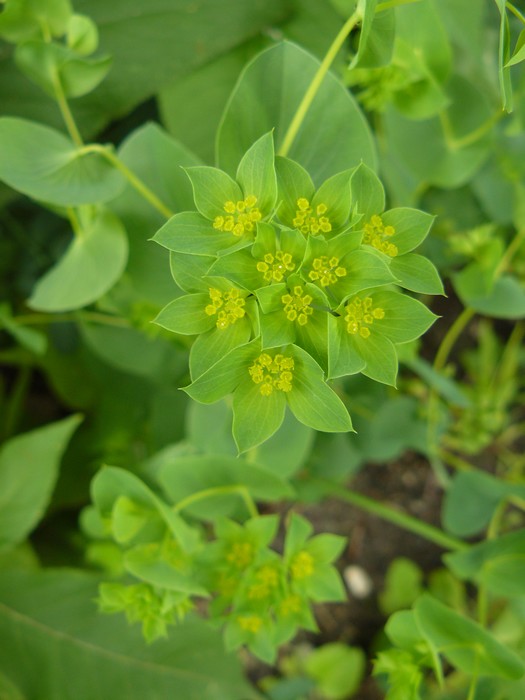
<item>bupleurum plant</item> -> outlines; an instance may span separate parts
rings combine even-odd
[[[159,314],[155,322],[172,332],[195,337],[190,354],[191,383],[184,391],[202,403],[211,403],[233,394],[233,435],[240,453],[253,448],[271,436],[282,424],[286,407],[304,424],[320,431],[341,432],[352,430],[351,419],[341,399],[326,381],[360,372],[374,380],[395,386],[398,364],[396,346],[416,339],[426,331],[436,317],[421,303],[401,290],[430,294],[443,292],[437,271],[427,259],[411,252],[426,238],[433,217],[415,209],[401,208],[385,211],[384,190],[376,175],[364,165],[333,175],[317,189],[305,169],[293,160],[274,155],[273,135],[269,132],[255,142],[240,161],[235,179],[213,167],[200,166],[187,169],[193,188],[196,211],[177,213],[154,235],[154,240],[171,251],[171,269],[176,283],[186,294],[169,303]]]

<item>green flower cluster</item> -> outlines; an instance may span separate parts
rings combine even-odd
[[[179,513],[182,504],[170,505],[146,486],[139,478],[119,468],[107,467],[95,479],[93,492],[95,508],[90,509],[84,524],[89,534],[103,540],[108,538],[118,545],[115,555],[120,561],[122,572],[132,577],[130,583],[110,582],[101,584],[99,591],[99,608],[106,613],[125,613],[130,623],[141,623],[144,636],[148,643],[167,635],[170,626],[175,625],[196,607],[197,599],[202,612],[205,607],[210,621],[223,626],[226,646],[231,650],[245,645],[256,655],[268,662],[274,661],[278,647],[295,636],[299,628],[317,631],[311,603],[345,600],[345,592],[342,582],[332,563],[340,554],[345,542],[344,538],[329,534],[312,536],[312,525],[301,516],[293,513],[287,522],[283,554],[271,548],[279,528],[279,517],[275,515],[259,516],[255,514],[241,523],[220,514],[213,518],[213,528],[206,529],[194,519],[183,518]],[[192,495],[187,503],[211,496],[210,489]],[[222,497],[219,490],[214,497]]]
[[[374,380],[395,385],[398,363],[395,345],[412,341],[426,331],[436,317],[422,304],[397,288],[431,294],[443,292],[437,271],[427,259],[411,252],[427,236],[433,217],[417,210],[401,208],[385,212],[385,192],[375,174],[363,165],[332,176],[317,189],[305,169],[290,159],[274,156],[273,134],[266,134],[253,144],[239,164],[235,179],[213,167],[193,167],[187,171],[193,187],[196,211],[176,214],[154,235],[154,240],[171,251],[171,270],[177,285],[186,293],[165,306],[155,322],[174,333],[196,336],[190,354],[191,385],[185,390],[198,401],[212,402],[234,392],[234,436],[241,452],[261,443],[280,427],[286,404],[300,421],[318,430],[338,432],[352,429],[349,413],[325,380],[361,372]]]

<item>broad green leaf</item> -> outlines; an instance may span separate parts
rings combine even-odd
[[[233,179],[224,172],[218,169],[207,166],[196,166],[186,171],[189,178],[192,184],[194,195],[195,205],[200,214],[212,221],[219,215],[224,215],[225,211],[224,206],[227,201],[232,201],[235,203],[244,198],[240,187]]]
[[[263,215],[268,214],[273,210],[277,197],[277,185],[274,161],[274,152],[273,133],[268,133],[257,140],[247,151],[240,162],[237,172],[237,180],[241,186],[245,196],[253,195],[257,197],[257,205]]]
[[[125,183],[123,176],[113,168],[100,153],[81,155],[79,150],[70,139],[59,132],[30,121],[3,116],[0,120],[0,179],[16,190],[33,198],[61,206],[75,206],[108,201],[114,198],[123,190]]]
[[[209,498],[188,505],[184,512],[196,517],[208,520],[241,512],[246,513],[241,493],[220,494],[223,487],[245,487],[254,499],[268,502],[289,498],[293,495],[293,490],[283,478],[257,463],[249,464],[245,461],[225,455],[219,456],[211,455],[178,457],[162,466],[158,474],[158,480],[167,495],[175,505],[187,497],[200,491],[217,488],[218,492]]]
[[[73,433],[81,421],[80,416],[72,416],[63,420],[15,437],[4,444],[0,452],[0,550],[9,548],[23,541],[42,518],[49,503],[58,476],[60,460]]]
[[[169,219],[155,234],[151,239],[171,251],[193,255],[214,256],[238,242],[238,238],[228,232],[224,232],[213,229],[212,222],[195,212],[181,212]]]
[[[127,551],[124,555],[123,561],[125,569],[134,576],[154,586],[190,595],[208,597],[207,590],[196,582],[190,571],[181,571],[159,557],[157,552],[148,545],[139,545]]]
[[[153,322],[168,330],[186,335],[196,335],[206,332],[215,325],[215,317],[205,314],[205,308],[210,302],[210,298],[209,294],[201,293],[182,296],[169,303],[158,315]]]
[[[445,528],[450,532],[458,536],[467,537],[477,534],[488,525],[498,504],[503,500],[512,496],[520,497],[525,499],[525,485],[504,481],[490,474],[477,471],[461,472],[455,476],[446,492],[443,504],[442,518]]]
[[[395,8],[385,8],[379,12],[375,12],[376,0],[365,2],[364,17],[359,42],[358,50],[349,67],[372,68],[387,65],[391,62],[395,36]]]
[[[319,65],[318,61],[298,46],[288,42],[284,42],[259,54],[246,68],[239,80],[226,109],[217,137],[217,150],[220,167],[233,174],[244,152],[257,138],[273,129],[278,153],[287,129]],[[304,166],[318,185],[332,175],[357,165],[363,161],[375,167],[375,150],[369,129],[355,101],[341,83],[330,72],[323,82],[307,114],[290,150],[289,156]],[[319,131],[321,121],[325,127]],[[259,106],[264,102],[264,110]]]
[[[194,209],[193,195],[190,181],[183,169],[199,164],[199,160],[188,150],[154,123],[148,123],[131,133],[119,148],[118,158],[149,187],[167,209],[175,212]],[[166,252],[149,240],[154,233],[165,221],[165,216],[139,195],[129,183],[122,194],[112,202],[112,207],[124,223],[129,239],[129,257],[126,269],[126,277],[138,299],[162,306],[174,297],[173,284],[166,261]]]
[[[31,308],[41,311],[52,312],[67,311],[84,307],[95,301],[108,291],[120,277],[126,264],[128,252],[128,244],[126,234],[119,220],[109,210],[99,212],[95,219],[87,224],[75,237],[61,260],[38,281],[28,303]]]
[[[487,631],[471,620],[466,618],[444,605],[428,594],[424,594],[416,603],[414,610],[418,626],[425,638],[457,668],[465,672],[511,679],[520,679],[525,671],[525,664],[515,653],[500,643]]]
[[[22,44],[17,47],[15,54],[15,60],[18,67],[26,76],[53,98],[56,93],[56,81],[58,80],[66,97],[71,98],[77,98],[94,90],[104,79],[111,68],[112,60],[110,56],[91,58],[81,57],[70,49],[58,44],[51,44],[43,40],[33,40]]]
[[[288,403],[296,418],[306,425],[314,429],[329,432],[345,432],[353,430],[351,420],[346,408],[335,392],[325,383],[321,367],[301,348],[293,347],[293,353],[296,363],[294,371],[292,391],[287,396]]]
[[[7,304],[0,304],[0,328],[6,331],[21,345],[26,348],[31,352],[37,355],[42,355],[46,352],[47,344],[47,338],[43,333],[19,324],[12,317],[11,310]]]
[[[412,605],[422,592],[422,585],[423,573],[417,564],[411,560],[403,557],[397,557],[390,565],[387,571],[385,579],[384,589],[379,596],[379,603],[381,611],[388,616],[398,610],[411,607]]]
[[[495,318],[518,319],[525,317],[525,292],[523,287],[515,276],[504,274],[495,281],[492,289],[488,295],[482,287],[483,278],[481,274],[464,276],[460,273],[453,277],[454,287],[462,302],[467,306],[484,315]]]
[[[258,385],[254,383],[250,377],[246,376],[242,380],[234,393],[233,404],[233,435],[240,454],[263,443],[277,431],[283,422],[286,406],[285,394],[281,391],[274,391],[268,396],[263,396]]]
[[[46,26],[54,36],[60,36],[65,33],[68,21],[72,11],[69,0],[10,0],[0,16],[0,36],[12,42],[16,43],[42,35],[42,26]]]
[[[496,596],[511,597],[518,597],[523,595],[525,591],[525,530],[521,529],[503,535],[495,539],[489,540],[473,545],[466,550],[445,555],[445,561],[455,575],[463,579],[473,580],[479,585],[483,585]]]
[[[225,654],[221,640],[207,625],[195,619],[188,619],[170,631],[170,639],[161,639],[151,646],[146,646],[139,630],[120,618],[98,615],[94,601],[97,596],[98,577],[81,572],[62,570],[51,570],[32,574],[6,574],[0,584],[0,635],[4,642],[0,665],[27,698],[75,698],[79,700],[110,700],[121,696],[124,688],[127,700],[137,700],[147,697],[180,697],[189,700],[222,700],[226,697],[253,697],[252,693],[241,678],[240,668],[234,658]],[[65,659],[65,663],[55,664],[57,658]]]
[[[398,284],[408,290],[423,294],[444,295],[444,289],[438,271],[431,261],[420,255],[412,253],[406,253],[406,254],[394,257],[390,264],[390,269],[392,273],[396,278]]]
[[[366,655],[360,647],[350,647],[342,643],[335,642],[323,645],[312,652],[306,659],[304,663],[306,674],[316,680],[316,688],[329,700],[343,700],[353,695],[358,690],[364,675],[366,664]]]
[[[84,15],[76,14],[72,14],[69,19],[67,27],[67,45],[77,53],[83,56],[88,56],[95,52],[98,47],[99,39],[97,26],[90,18]]]

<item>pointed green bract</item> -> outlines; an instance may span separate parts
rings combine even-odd
[[[395,387],[398,369],[398,360],[394,345],[388,338],[375,334],[371,334],[368,338],[364,339],[359,336],[354,336],[352,340],[355,345],[356,351],[366,363],[366,367],[361,372],[366,376],[376,381],[390,385]]]
[[[231,247],[237,242],[235,237],[231,233],[214,230],[210,221],[197,212],[182,212],[170,218],[166,223],[151,239],[171,251],[196,255],[215,256],[217,252]]]
[[[267,133],[254,143],[243,156],[237,171],[237,179],[243,190],[245,197],[252,195],[257,198],[257,206],[266,216],[272,211],[276,203],[277,195],[277,183],[274,162],[274,154],[273,133]]]
[[[235,393],[233,403],[233,435],[240,454],[260,444],[265,441],[278,430],[283,421],[286,405],[286,399],[283,392],[275,391],[269,396],[261,396],[260,388],[248,376],[241,381]]]
[[[307,171],[298,163],[290,159],[278,155],[275,160],[278,188],[279,200],[278,215],[280,220],[287,226],[293,226],[293,219],[295,218],[297,209],[297,201],[301,198],[305,198],[311,200],[315,192],[315,187]]]
[[[408,290],[422,294],[443,295],[444,291],[443,285],[438,272],[436,268],[431,261],[420,255],[412,253],[406,253],[406,254],[393,258],[390,263],[390,270],[396,279],[396,283]]]
[[[208,331],[215,323],[213,317],[205,314],[205,308],[210,303],[210,298],[208,294],[203,293],[182,296],[169,303],[158,315],[154,320],[155,323],[171,331],[185,335],[196,335]]]
[[[411,251],[422,243],[427,236],[433,223],[435,217],[419,210],[407,208],[397,208],[384,213],[381,217],[385,226],[393,226],[395,230],[392,240],[398,248],[398,256]]]
[[[383,185],[373,170],[362,162],[355,170],[352,176],[350,185],[352,200],[363,221],[367,223],[373,214],[379,214],[384,211],[385,205],[385,194]]]
[[[189,367],[192,378],[199,377],[217,362],[226,356],[233,350],[239,346],[247,343],[252,338],[252,329],[251,324],[248,318],[244,318],[225,329],[213,327],[208,331],[200,336],[195,340],[190,353]]]
[[[173,278],[177,285],[184,291],[190,293],[203,291],[208,289],[208,285],[204,282],[203,278],[207,275],[216,258],[209,256],[185,254],[177,253],[172,251],[170,254],[170,270]]]
[[[394,343],[406,343],[419,337],[433,324],[437,317],[425,306],[420,302],[404,294],[379,290],[370,293],[374,305],[384,309],[384,317],[375,321],[372,330],[388,338]]]
[[[243,194],[238,184],[229,176],[219,169],[208,166],[194,166],[186,170],[188,176],[192,184],[194,195],[195,205],[200,214],[212,221],[218,216],[224,214],[224,207],[227,201],[232,201],[235,203],[243,199]]]

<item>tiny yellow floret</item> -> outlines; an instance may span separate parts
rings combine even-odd
[[[382,218],[377,215],[373,215],[369,223],[364,225],[364,230],[363,243],[369,245],[391,257],[396,257],[398,254],[398,249],[396,245],[390,242],[390,238],[395,235],[395,227],[388,225],[385,228]]]
[[[263,624],[263,620],[260,616],[254,615],[246,615],[244,616],[239,616],[237,619],[240,627],[245,631],[255,634],[259,631]]]
[[[373,324],[374,320],[380,320],[384,318],[385,312],[383,308],[379,307],[373,307],[373,301],[371,297],[367,297],[363,299],[356,297],[346,305],[346,312],[345,319],[346,329],[349,334],[356,335],[356,334],[365,339],[370,336],[370,331],[369,327]]]
[[[293,226],[306,235],[310,234],[315,235],[322,233],[328,233],[333,230],[329,217],[325,216],[328,208],[323,202],[317,205],[314,213],[313,208],[310,204],[309,200],[305,198],[299,198],[296,203],[298,208],[296,212],[296,216],[293,220]]]
[[[223,292],[214,288],[209,288],[209,294],[211,303],[206,306],[204,310],[206,314],[210,316],[217,315],[216,327],[220,330],[224,330],[245,316],[245,299],[240,296],[240,291],[232,287],[229,291]]]
[[[298,285],[294,286],[292,294],[286,294],[281,297],[281,301],[284,306],[284,312],[288,320],[292,322],[296,321],[299,325],[304,326],[308,322],[308,318],[313,312],[311,305],[313,299],[311,295],[305,294],[302,286]]]
[[[263,218],[260,210],[256,207],[257,199],[254,195],[248,195],[245,199],[235,202],[229,200],[225,202],[223,208],[227,216],[220,215],[216,216],[213,222],[213,227],[217,230],[226,232],[230,232],[239,237],[247,233],[253,233],[255,229],[255,224]]]
[[[267,597],[271,594],[271,591],[277,587],[279,582],[279,575],[277,571],[273,566],[267,565],[258,570],[255,576],[256,581],[248,590],[248,599],[263,599]]]
[[[286,275],[286,273],[293,271],[295,267],[291,254],[279,250],[274,255],[270,253],[265,254],[263,260],[258,262],[256,267],[258,271],[262,273],[265,281],[270,282],[282,282]]]
[[[336,284],[339,279],[347,275],[347,271],[346,268],[339,265],[339,258],[334,256],[330,258],[323,256],[314,259],[312,263],[312,268],[309,273],[309,277],[312,281],[317,282],[323,287]]]
[[[279,611],[282,616],[286,617],[295,613],[299,613],[301,611],[302,603],[301,598],[297,595],[291,594],[282,600],[279,606]]]
[[[296,555],[292,560],[290,565],[292,578],[297,579],[301,579],[309,577],[314,573],[314,560],[312,556],[309,552],[303,550]]]
[[[236,542],[231,547],[229,551],[226,555],[226,560],[235,566],[240,569],[244,569],[250,565],[253,560],[255,552],[254,551],[254,546],[249,542]]]
[[[275,389],[286,393],[292,390],[292,384],[294,365],[294,360],[279,353],[273,357],[267,353],[262,353],[254,362],[248,371],[254,383],[258,384],[260,392],[263,396],[268,396],[272,394]]]

